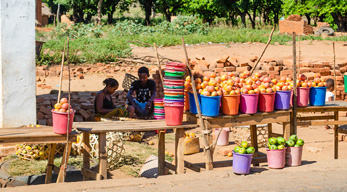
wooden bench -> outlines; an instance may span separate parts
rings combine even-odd
[[[52,179],[52,170],[58,174],[57,183],[64,182],[64,178],[66,173],[65,170],[65,166],[64,161],[66,156],[67,162],[70,155],[72,144],[72,142],[76,142],[78,133],[74,130],[69,136],[69,142],[66,146],[64,150],[63,156],[60,168],[56,167],[53,163],[54,162],[56,143],[66,143],[67,136],[65,135],[55,134],[53,131],[53,127],[29,127],[31,128],[23,127],[17,127],[13,128],[0,128],[0,144],[32,144],[47,143],[49,147],[49,151],[48,162],[46,172],[45,184],[51,183]]]

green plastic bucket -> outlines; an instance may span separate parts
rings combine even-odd
[[[344,75],[344,88],[346,94],[347,92],[347,75]]]
[[[165,71],[165,75],[167,76],[176,77],[181,77],[185,75],[185,72],[169,72]]]
[[[162,106],[154,106],[155,109],[164,109],[164,107]]]

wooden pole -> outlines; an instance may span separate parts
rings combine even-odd
[[[160,78],[162,85],[163,86],[164,86],[163,81],[162,72],[161,65],[158,52],[157,49],[155,42],[153,45],[154,45],[154,48],[156,55],[158,66],[158,67]]]
[[[60,80],[59,89],[57,103],[59,103],[61,98],[62,82],[63,76],[64,60],[65,55],[66,41],[65,41],[64,45],[64,49],[62,57],[61,69],[60,74]]]
[[[183,48],[185,54],[188,71],[191,78],[191,81],[193,92],[195,103],[197,108],[200,125],[202,128],[204,135],[204,139],[203,139],[207,157],[206,168],[206,170],[212,170],[213,168],[212,155],[211,146],[209,145],[207,137],[210,132],[206,127],[203,120],[199,102],[197,94],[198,94],[196,88],[195,84],[195,80],[189,63],[189,59],[186,48],[183,36],[182,38],[182,42]]]
[[[267,42],[266,46],[265,46],[263,51],[259,58],[258,59],[256,63],[252,69],[250,73],[251,76],[253,72],[256,68],[261,59],[265,52],[272,39],[272,36],[274,32],[275,28],[274,26],[269,36],[268,42]]]
[[[335,46],[335,42],[333,42],[333,61],[334,69],[333,67],[334,73],[334,84],[335,86],[334,90],[335,98],[337,96],[336,93],[337,80],[336,79],[336,61]]]
[[[296,61],[296,35],[294,31],[293,34],[293,112],[293,130],[296,135],[297,133],[297,78]]]
[[[301,65],[300,67],[301,63],[301,35],[298,35],[298,47],[299,49],[298,54],[299,52],[298,59],[298,70],[297,68],[298,73],[300,73],[300,69]]]

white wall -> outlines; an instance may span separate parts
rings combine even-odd
[[[36,122],[36,116],[35,61],[35,0],[0,0],[0,65],[1,69],[0,76],[0,127],[11,127],[37,123]]]

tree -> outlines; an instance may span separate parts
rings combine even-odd
[[[128,10],[129,10],[129,6],[132,4],[132,0],[104,0],[103,13],[103,14],[107,14],[108,17],[107,22],[108,24],[112,24],[113,20],[113,16],[116,10],[119,9],[120,12],[122,13]]]
[[[176,15],[178,11],[183,8],[183,7],[186,2],[185,0],[157,0],[155,3],[155,7],[157,11],[165,15],[166,20],[170,22],[171,22],[171,17],[172,15]]]
[[[140,3],[142,8],[144,9],[145,13],[145,19],[146,25],[150,25],[150,18],[152,11],[153,5],[154,7],[155,0],[139,0],[139,4]]]
[[[212,24],[213,21],[216,17],[224,15],[222,14],[222,10],[218,3],[217,4],[216,0],[202,0],[204,1],[198,0],[190,0],[188,4],[186,5],[189,13],[192,13],[197,15],[205,21],[203,22],[209,22],[207,23]]]
[[[101,25],[101,13],[102,5],[104,0],[99,0],[97,8],[97,24],[100,25]]]

